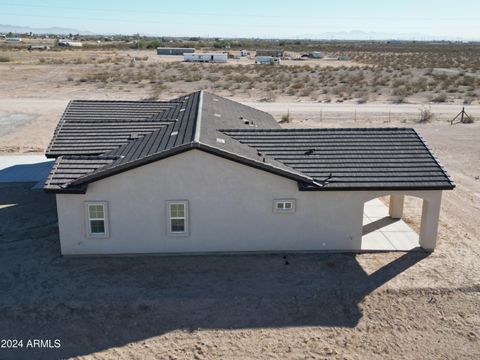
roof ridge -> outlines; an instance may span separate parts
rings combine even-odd
[[[409,130],[415,130],[410,127],[364,127],[362,128],[273,128],[269,129],[263,128],[248,128],[244,129],[232,128],[231,129],[225,128],[218,129],[218,131],[225,132],[223,131],[240,132],[292,132],[299,131],[297,132],[320,131],[370,131],[374,130],[376,131]]]
[[[195,121],[195,126],[194,137],[193,142],[198,143],[200,142],[201,125],[202,119],[203,98],[203,94],[204,94],[203,90],[200,91],[199,100],[197,106],[197,115]]]

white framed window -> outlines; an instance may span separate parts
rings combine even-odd
[[[87,233],[88,237],[105,238],[109,236],[108,217],[108,209],[107,202],[85,202],[86,223]]]
[[[296,203],[295,199],[278,199],[273,201],[273,211],[276,213],[295,213]]]
[[[168,235],[177,236],[188,236],[189,232],[188,219],[188,201],[183,200],[181,201],[167,201],[167,206],[168,220],[167,229]]]

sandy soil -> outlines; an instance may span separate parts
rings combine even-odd
[[[178,359],[328,358],[341,359],[391,359],[444,358],[470,359],[480,357],[480,228],[478,224],[480,213],[480,126],[429,124],[418,127],[458,183],[456,190],[444,193],[438,247],[434,253],[334,254],[287,255],[288,265],[282,255],[209,256],[205,257],[61,258],[59,250],[54,198],[40,191],[30,191],[31,184],[0,184],[0,339],[61,339],[61,349],[35,350],[0,350],[0,359],[44,358],[127,359],[165,358]],[[417,199],[408,198],[406,209],[407,222],[415,223],[421,214]]]

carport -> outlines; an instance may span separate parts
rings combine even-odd
[[[437,236],[441,202],[442,191],[427,191],[423,192],[415,192],[397,193],[389,195],[389,205],[388,207],[378,198],[386,194],[371,194],[374,198],[366,201],[364,206],[362,228],[362,250],[367,251],[408,251],[416,249],[420,247],[425,250],[431,251],[435,248]],[[422,209],[419,235],[403,219],[405,196],[412,196],[422,199]]]

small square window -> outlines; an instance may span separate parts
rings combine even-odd
[[[284,200],[280,199],[278,200],[274,200],[274,212],[279,213],[291,213],[295,212],[295,200],[293,199],[288,199]]]

